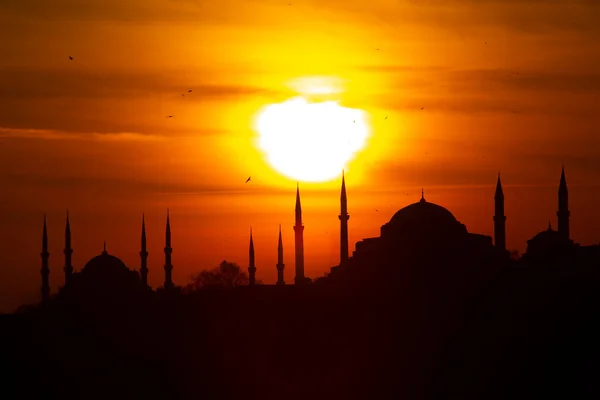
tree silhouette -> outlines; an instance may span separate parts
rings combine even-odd
[[[211,269],[205,270],[193,276],[190,283],[186,286],[186,291],[190,292],[204,288],[218,287],[223,288],[232,288],[244,285],[248,285],[249,281],[248,274],[240,268],[240,266],[235,263],[224,260],[220,264],[220,265]]]

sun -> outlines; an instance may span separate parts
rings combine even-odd
[[[284,102],[267,106],[260,112],[256,121],[256,128],[259,134],[258,146],[265,154],[268,161],[276,170],[292,179],[311,182],[322,182],[331,180],[339,176],[344,167],[365,144],[369,133],[365,111],[343,107],[336,101],[310,102],[303,97],[295,97]]]

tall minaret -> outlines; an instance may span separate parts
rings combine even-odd
[[[561,236],[565,239],[570,239],[570,234],[569,221],[570,213],[568,205],[568,192],[565,174],[563,165],[562,169],[560,183],[558,193],[558,209],[557,213],[558,221],[558,231]]]
[[[252,285],[251,286],[255,285],[255,275],[256,271],[255,262],[255,257],[253,240],[252,233],[252,229],[250,229],[250,234],[249,255],[249,269],[248,267],[249,275],[249,285]]]
[[[348,221],[350,217],[347,212],[347,200],[345,183],[344,170],[343,173],[342,178],[341,195],[340,199],[341,205],[341,209],[340,214],[338,217],[340,221],[340,265],[344,265],[348,260]]]
[[[277,285],[283,285],[285,284],[284,279],[284,270],[285,266],[283,262],[283,247],[282,240],[281,225],[279,225],[279,229],[278,250],[278,262],[276,266],[278,274]]]
[[[299,187],[299,183],[297,186],[297,191],[295,211],[295,224],[294,228],[295,234],[295,284],[301,284],[305,283],[304,268],[304,260],[303,237],[303,233],[304,227],[302,224],[302,213],[300,200]]]
[[[73,272],[72,261],[72,255],[73,251],[71,247],[71,233],[70,229],[69,214],[67,210],[66,226],[65,235],[65,246],[64,250],[65,260],[64,272],[65,274],[65,286],[69,284]]]
[[[164,268],[165,272],[165,277],[164,288],[169,289],[173,288],[172,275],[172,271],[173,267],[171,261],[172,248],[171,247],[171,234],[170,223],[169,210],[167,210],[166,235],[166,245],[164,250],[165,254],[165,264]]]
[[[148,273],[147,262],[147,258],[148,254],[146,244],[145,218],[143,213],[142,225],[141,242],[141,249],[140,253],[141,261],[140,276],[143,283],[147,285],[147,277]]]
[[[42,262],[41,274],[42,278],[42,287],[41,285],[42,301],[44,302],[48,300],[50,292],[49,280],[49,276],[50,272],[48,263],[49,257],[48,246],[48,242],[46,222],[46,217],[44,214],[44,221],[42,243],[42,250],[41,254]]]
[[[506,236],[505,225],[506,217],[504,214],[504,197],[500,177],[500,173],[498,173],[497,185],[494,198],[495,202],[494,228],[495,244],[496,248],[506,252]]]

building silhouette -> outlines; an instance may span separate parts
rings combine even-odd
[[[499,250],[506,251],[506,217],[504,213],[504,196],[503,192],[500,178],[500,174],[498,174],[498,177],[494,199],[495,203],[494,228],[494,233],[495,245]]]
[[[248,269],[249,283],[250,286],[254,286],[256,282],[256,275],[255,256],[253,239],[252,234],[252,229],[250,229],[250,233],[249,256],[249,265]]]
[[[283,247],[282,238],[281,225],[279,225],[278,249],[278,261],[276,266],[277,270],[278,277],[277,280],[277,285],[283,285],[285,284],[284,275],[284,269],[285,267],[283,259]]]
[[[350,218],[347,211],[347,199],[345,183],[345,179],[344,172],[342,172],[342,183],[340,199],[340,214],[338,217],[340,221],[340,265],[346,264],[348,260],[348,221]]]
[[[297,186],[295,212],[295,223],[294,227],[295,237],[295,284],[297,285],[306,283],[306,278],[304,274],[304,244],[303,237],[304,227],[302,223],[302,212],[300,199],[299,184]]]
[[[351,274],[370,280],[389,279],[398,271],[432,265],[439,269],[441,265],[452,266],[455,271],[485,264],[492,265],[504,263],[509,257],[506,246],[506,219],[502,183],[498,173],[494,197],[494,237],[468,232],[466,226],[456,219],[450,211],[439,205],[427,201],[423,190],[420,200],[397,211],[388,222],[380,227],[380,236],[361,240],[355,244],[355,249],[350,257],[348,246],[348,212],[345,176],[343,173],[340,194],[340,264],[332,267],[327,279],[332,280]],[[558,230],[554,230],[549,221],[548,227],[527,241],[527,249],[522,258],[523,262],[534,265],[563,265],[572,261],[593,263],[600,262],[600,245],[582,246],[570,239],[569,223],[568,192],[564,166],[561,172],[558,194]],[[140,272],[130,271],[123,262],[106,251],[106,244],[101,254],[91,259],[80,272],[75,272],[72,264],[71,227],[67,212],[65,234],[64,263],[65,287],[70,287],[76,282],[90,281],[86,277],[97,276],[98,282],[107,280],[105,275],[112,273],[128,282],[138,280],[142,288],[148,288],[147,246],[146,239],[145,218],[142,214],[141,248],[140,253],[141,264]],[[302,213],[299,186],[297,184],[295,210],[295,272],[294,285],[302,285],[310,282],[304,271],[304,250]],[[50,296],[49,276],[50,272],[46,219],[44,215],[41,259],[42,301],[47,301]],[[175,288],[172,278],[172,254],[170,216],[167,209],[164,253],[165,257],[163,290],[169,291]],[[282,233],[280,224],[277,251],[277,286],[285,285]],[[254,242],[251,228],[249,246],[249,285],[256,286],[256,272]]]
[[[141,262],[140,271],[141,281],[145,284],[147,284],[148,269],[147,265],[147,261],[148,253],[146,243],[145,217],[143,214],[142,222],[141,245],[141,249],[140,254]]]
[[[568,191],[564,165],[561,174],[558,192],[558,208],[557,213],[558,229],[554,230],[550,221],[546,230],[540,232],[527,241],[527,248],[526,252],[523,256],[523,260],[528,263],[536,265],[559,266],[567,264],[575,264],[582,265],[598,263],[600,260],[600,245],[595,245],[583,246],[573,241],[570,236],[570,229],[569,225],[570,213],[568,202]]]

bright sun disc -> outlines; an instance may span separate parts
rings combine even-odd
[[[259,146],[265,153],[270,164],[281,173],[291,178],[304,181],[317,182],[327,181],[336,178],[344,167],[364,145],[369,132],[364,111],[343,107],[334,101],[310,103],[301,96],[279,104],[268,105],[258,116],[256,127],[260,135]]]

